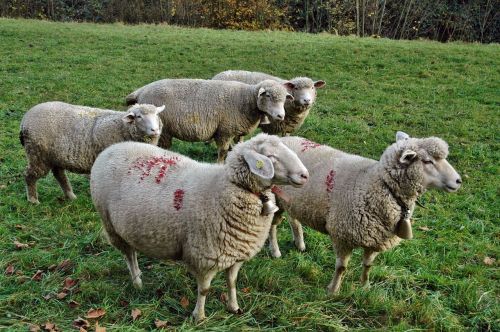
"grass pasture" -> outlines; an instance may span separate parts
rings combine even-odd
[[[151,330],[156,319],[166,321],[172,329],[243,330],[389,330],[500,331],[500,225],[499,182],[500,96],[500,46],[494,45],[401,41],[281,32],[218,31],[155,25],[103,25],[0,19],[0,266],[0,330],[27,331],[29,323],[41,325],[49,320],[64,331],[73,329],[72,322],[92,308],[103,308],[107,312],[98,322],[109,331]],[[25,157],[17,135],[22,115],[35,104],[55,99],[76,104],[125,110],[124,97],[137,87],[161,78],[208,78],[225,69],[243,69],[269,72],[282,77],[306,76],[327,81],[327,86],[318,92],[318,102],[298,134],[318,142],[377,159],[387,145],[393,142],[397,129],[418,137],[440,136],[450,144],[450,161],[464,178],[463,187],[455,194],[428,191],[421,200],[425,208],[416,207],[414,238],[377,257],[371,276],[371,289],[360,288],[361,254],[355,251],[339,295],[329,298],[324,291],[334,272],[335,260],[328,237],[306,228],[306,253],[295,251],[287,223],[280,225],[279,235],[283,258],[273,261],[265,247],[257,257],[242,266],[238,280],[238,296],[244,315],[228,314],[221,300],[226,289],[222,272],[214,280],[206,305],[207,320],[197,325],[189,318],[196,299],[196,284],[180,263],[160,262],[139,255],[139,263],[143,271],[144,291],[133,290],[123,258],[101,236],[100,220],[91,203],[88,179],[79,175],[69,175],[78,199],[71,202],[61,201],[62,193],[51,174],[38,182],[40,206],[32,206],[26,201],[23,176]],[[173,149],[199,160],[216,161],[216,147],[175,141]],[[78,283],[64,298],[57,298],[66,278],[78,279]],[[143,314],[133,322],[130,312],[137,307]],[[39,281],[31,278],[39,269],[43,272]],[[17,250],[13,241],[29,245]],[[68,260],[67,268],[53,268]],[[71,300],[80,303],[74,309]]]

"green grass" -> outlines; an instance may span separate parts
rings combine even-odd
[[[0,329],[26,332],[28,323],[42,324],[49,320],[66,331],[71,329],[72,321],[92,308],[102,307],[108,312],[99,322],[110,331],[152,330],[155,319],[168,320],[169,326],[179,329],[237,330],[260,329],[289,330],[466,330],[487,331],[500,330],[499,216],[500,46],[457,43],[446,44],[424,41],[399,41],[280,32],[213,31],[156,25],[122,26],[0,19],[0,211]],[[60,100],[76,104],[124,110],[124,97],[134,89],[157,79],[187,77],[208,78],[225,69],[259,70],[284,77],[306,76],[327,81],[310,116],[298,134],[337,148],[376,159],[393,140],[396,130],[403,130],[414,136],[440,136],[450,144],[450,161],[464,177],[463,188],[456,194],[429,192],[421,199],[426,207],[415,210],[415,238],[378,257],[372,272],[372,288],[360,288],[360,253],[355,253],[338,296],[327,298],[325,289],[333,273],[335,261],[328,237],[306,228],[307,251],[301,254],[293,248],[287,224],[281,224],[279,236],[283,259],[271,260],[267,247],[254,259],[244,265],[238,279],[239,301],[246,314],[238,316],[227,313],[219,297],[227,290],[221,273],[216,277],[207,301],[207,320],[196,326],[189,317],[196,298],[195,283],[182,264],[163,263],[140,256],[139,263],[144,272],[144,291],[133,290],[124,260],[102,237],[99,217],[91,203],[88,180],[80,175],[70,175],[78,199],[69,203],[61,200],[62,193],[51,174],[39,182],[40,206],[31,206],[25,199],[23,172],[26,162],[18,137],[18,128],[23,115],[32,105],[51,100]],[[176,141],[172,148],[196,159],[215,161],[215,147]],[[60,292],[65,277],[79,279],[79,292],[73,292],[61,300],[43,298]],[[68,259],[74,264],[66,271],[49,270],[50,266]],[[134,323],[129,315],[132,308],[142,309],[142,316]],[[45,271],[41,282],[29,279],[39,269]],[[29,248],[15,250],[14,240],[30,244]],[[10,263],[17,269],[12,277],[3,273]],[[493,266],[482,263],[486,256],[497,259]],[[184,309],[179,301],[184,295],[191,303]],[[79,301],[80,306],[71,310],[69,300]],[[130,303],[125,307],[119,304],[122,299]]]

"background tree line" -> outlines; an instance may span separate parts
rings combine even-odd
[[[62,21],[123,22],[132,24],[141,23],[163,23],[200,27],[253,30],[268,29],[281,29],[316,33],[324,31],[341,35],[376,36],[400,39],[426,38],[441,41],[464,40],[462,41],[500,42],[500,0],[494,0],[307,0],[303,1],[293,0],[133,0],[0,0],[0,16],[46,19]]]

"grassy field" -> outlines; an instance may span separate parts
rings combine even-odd
[[[182,330],[201,329],[214,330],[404,330],[500,331],[500,245],[499,205],[500,89],[500,46],[489,45],[351,38],[298,33],[219,31],[161,26],[100,25],[0,19],[0,276],[0,329],[26,332],[29,323],[41,325],[51,321],[64,331],[72,330],[72,322],[96,307],[107,311],[98,323],[109,331],[153,330],[155,320],[167,321],[169,327]],[[317,104],[298,134],[324,144],[377,159],[388,144],[393,143],[396,130],[403,130],[416,137],[440,136],[450,144],[450,161],[464,178],[463,188],[455,194],[428,191],[415,213],[415,238],[379,256],[373,269],[371,289],[360,288],[360,251],[354,254],[339,295],[327,298],[325,289],[334,272],[335,258],[328,237],[306,228],[306,253],[295,251],[287,223],[280,225],[279,235],[283,258],[272,260],[266,247],[241,269],[238,282],[238,296],[245,313],[239,317],[227,312],[221,300],[226,289],[222,272],[214,280],[207,302],[207,320],[197,325],[189,317],[196,299],[196,283],[181,264],[139,257],[145,287],[142,292],[133,289],[124,260],[101,236],[100,220],[91,203],[88,179],[79,175],[70,176],[78,200],[68,202],[61,200],[62,193],[51,174],[39,182],[40,206],[27,204],[23,176],[26,160],[17,135],[23,114],[35,104],[55,99],[76,104],[124,110],[124,97],[136,88],[157,79],[189,77],[208,78],[225,69],[259,70],[284,77],[306,76],[327,81],[327,86],[319,92]],[[173,149],[200,160],[216,161],[216,147],[175,141]],[[60,295],[67,277],[79,282],[65,295]],[[131,309],[141,309],[142,315],[133,322]],[[29,247],[16,249],[15,240]],[[31,278],[40,270],[40,278]]]

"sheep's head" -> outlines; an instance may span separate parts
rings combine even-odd
[[[311,107],[315,101],[316,97],[316,89],[323,88],[326,84],[323,80],[315,81],[306,77],[297,77],[285,83],[285,85],[294,98],[293,102],[295,106],[295,108],[301,111],[305,111]]]
[[[446,159],[448,155],[448,146],[446,142],[441,139],[436,137],[422,138],[411,138],[406,134],[402,132],[398,132],[396,136],[397,142],[396,144],[400,145],[400,149],[399,163],[404,167],[412,167],[422,173],[422,185],[423,189],[431,188],[435,188],[452,192],[457,191],[462,182],[461,177],[449,163]]]
[[[270,116],[273,120],[278,121],[284,120],[285,116],[285,112],[284,105],[286,100],[293,101],[293,97],[287,90],[285,85],[272,80],[267,80],[262,82],[257,85],[258,90],[257,105],[259,110]]]
[[[253,178],[257,182],[257,186],[261,188],[267,188],[274,184],[291,185],[295,187],[301,187],[307,182],[309,175],[307,170],[296,154],[282,143],[278,137],[265,134],[259,134],[250,140],[236,145],[230,153],[226,162],[230,165],[234,164],[236,158],[240,159],[239,165],[245,164],[246,173]]]
[[[162,128],[162,123],[160,119],[158,114],[164,110],[166,106],[157,107],[153,105],[147,104],[136,104],[128,109],[127,114],[123,117],[123,121],[128,124],[135,127],[137,132],[142,136],[146,136],[152,138],[156,138],[160,136]]]

